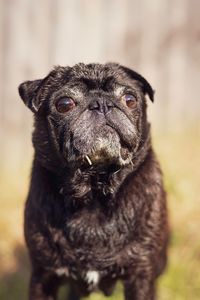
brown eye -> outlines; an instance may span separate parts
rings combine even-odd
[[[137,105],[137,100],[135,96],[131,94],[126,94],[122,96],[122,101],[124,101],[128,108],[132,109],[136,107]]]
[[[75,101],[74,103],[73,99],[67,97],[63,97],[63,98],[58,99],[55,105],[58,112],[61,113],[65,113],[72,109],[75,105]]]

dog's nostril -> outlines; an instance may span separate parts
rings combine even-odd
[[[89,108],[91,110],[97,110],[101,112],[103,112],[103,106],[101,102],[97,100],[94,100],[90,103]]]
[[[114,105],[112,101],[108,100],[105,102],[105,107],[107,110],[108,111],[114,107]]]
[[[105,114],[108,113],[111,109],[112,111],[112,109],[114,106],[113,102],[109,100],[108,100],[104,102],[104,112]]]
[[[89,108],[91,110],[96,110],[101,113],[106,113],[113,107],[115,106],[113,105],[112,101],[96,100],[94,100],[90,103]]]

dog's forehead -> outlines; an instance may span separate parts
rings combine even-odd
[[[120,68],[120,65],[112,63],[106,64],[86,64],[80,63],[71,68],[69,74],[69,80],[66,84],[72,87],[77,87],[81,89],[86,87],[88,91],[90,90],[101,89],[108,92],[113,91],[118,94],[122,90],[121,86],[131,86],[136,85],[137,87],[137,82],[133,80]]]
[[[140,85],[138,81],[130,76],[123,69],[123,67],[116,63],[100,64],[95,63],[91,64],[87,64],[79,63],[72,67],[65,67],[57,66],[48,76],[45,80],[42,91],[44,95],[51,93],[51,94],[64,92],[73,94],[80,97],[85,94],[95,91],[113,93],[117,96],[121,95],[125,89],[134,90],[140,93]]]
[[[77,87],[86,86],[89,90],[93,89],[100,88],[107,90],[112,90],[110,89],[116,88],[120,85],[129,85],[133,84],[127,74],[125,74],[118,64],[86,64],[80,63],[70,68],[70,69],[66,68],[66,72],[63,73],[63,78],[67,77],[69,79],[65,83],[71,87],[75,86]],[[58,71],[59,73],[59,68]]]
[[[106,78],[114,77],[116,78],[119,74],[119,67],[118,69],[117,65],[107,64],[86,64],[80,63],[71,68],[71,70],[70,74],[78,79],[84,78],[94,80],[103,80]]]

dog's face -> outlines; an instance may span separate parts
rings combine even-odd
[[[25,103],[35,114],[36,140],[35,146],[42,155],[47,157],[48,153],[42,153],[43,149],[46,151],[45,143],[51,145],[67,163],[72,163],[87,164],[95,166],[103,166],[113,164],[121,166],[130,163],[132,157],[137,150],[142,140],[146,126],[146,109],[145,94],[147,94],[153,102],[153,91],[150,85],[142,76],[131,70],[116,64],[91,64],[87,65],[79,64],[72,67],[57,67],[46,77],[42,80],[29,81],[21,84],[19,88],[19,92],[21,97]]]

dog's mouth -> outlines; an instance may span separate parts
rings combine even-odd
[[[126,136],[126,127],[124,130],[118,126],[117,126],[103,122],[98,124],[98,126],[94,127],[89,127],[84,130],[80,127],[76,127],[71,135],[71,139],[67,141],[66,146],[67,161],[75,166],[82,167],[80,166],[89,167],[100,169],[106,169],[113,165],[120,167],[124,166],[130,163],[132,158],[135,141],[134,134],[131,136]]]
[[[104,131],[104,134],[100,134],[94,138],[88,139],[78,137],[78,140],[76,137],[72,136],[71,142],[66,143],[67,147],[66,158],[68,162],[76,167],[80,167],[96,169],[106,169],[111,167],[109,166],[116,166],[117,169],[130,163],[132,158],[133,152],[133,146],[129,145],[123,140],[115,129],[110,127]]]
[[[117,168],[128,164],[129,163],[130,163],[132,156],[130,147],[124,144],[126,143],[121,143],[121,146],[118,152],[119,152],[117,156],[108,156],[105,150],[106,149],[101,149],[95,153],[90,154],[86,154],[83,158],[83,160],[82,160],[84,165],[90,167],[104,168],[112,166],[114,169],[114,165]]]
[[[133,148],[121,140],[118,134],[114,134],[112,142],[108,139],[101,139],[94,142],[91,146],[83,150],[87,150],[82,152],[82,148],[79,149],[72,143],[70,147],[67,152],[67,160],[70,165],[74,168],[82,168],[87,170],[91,169],[92,170],[102,171],[109,170],[115,171],[126,165],[130,164],[133,156]]]

